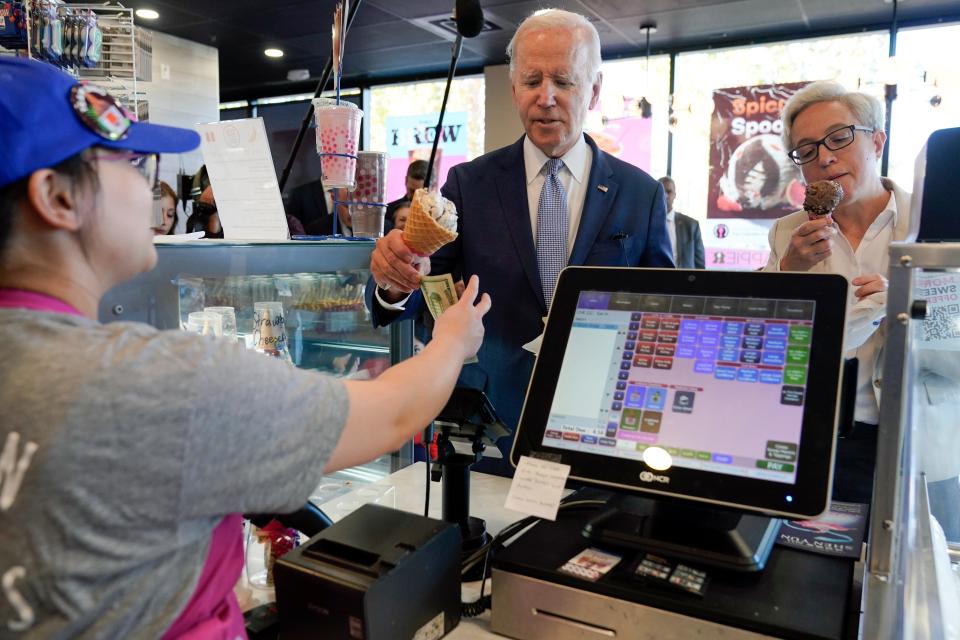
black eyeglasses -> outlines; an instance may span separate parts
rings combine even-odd
[[[819,146],[822,145],[829,150],[835,151],[846,147],[853,143],[855,136],[855,131],[874,132],[874,129],[859,125],[847,125],[830,132],[820,140],[800,145],[789,151],[788,155],[795,164],[802,165],[811,162],[819,156]]]

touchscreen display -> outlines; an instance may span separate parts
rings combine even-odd
[[[646,447],[659,446],[671,454],[673,466],[785,483],[795,483],[807,381],[815,303],[805,300],[679,296],[597,291],[582,291],[580,295],[541,445],[613,457],[641,460]]]

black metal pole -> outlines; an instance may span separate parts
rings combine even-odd
[[[442,520],[460,525],[463,541],[471,539],[469,521],[470,515],[470,467],[474,461],[474,457],[461,454],[448,455],[446,460],[439,462],[442,466],[442,484],[443,488],[442,505]]]
[[[881,163],[881,175],[887,175],[889,164],[889,152],[891,140],[891,132],[892,110],[894,102],[897,97],[897,87],[898,77],[885,79],[888,81],[892,80],[892,82],[885,85],[885,132],[887,137],[883,149]],[[892,0],[892,18],[890,30],[890,37],[888,53],[890,59],[894,59],[896,55],[896,49],[898,30],[897,14],[898,6],[898,0]],[[891,72],[896,73],[895,67]]]
[[[312,120],[314,109],[311,101],[303,119],[291,152],[281,174],[279,181],[279,188],[282,192],[291,173],[297,154]],[[333,51],[324,66],[314,97],[319,97],[330,78],[332,71]],[[345,38],[363,0],[353,0],[348,13]]]
[[[432,179],[433,168],[438,146],[442,133],[443,121],[451,86],[462,49],[462,44],[463,38],[459,33],[453,45],[453,51],[440,112],[428,166],[424,182],[424,187],[429,189]]]

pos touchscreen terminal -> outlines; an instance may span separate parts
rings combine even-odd
[[[546,458],[571,466],[570,479],[655,499],[653,511],[630,515],[621,509],[608,513],[585,531],[610,543],[654,549],[723,566],[751,570],[761,569],[777,529],[776,521],[741,513],[808,518],[822,514],[829,506],[843,354],[847,280],[837,275],[572,267],[561,274],[510,457],[515,466],[522,455]]]

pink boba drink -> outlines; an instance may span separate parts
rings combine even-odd
[[[325,188],[340,188],[353,189],[355,185],[356,162],[363,111],[348,101],[341,101],[339,106],[334,98],[315,98],[313,102],[315,113],[317,150],[321,160],[322,180]]]

